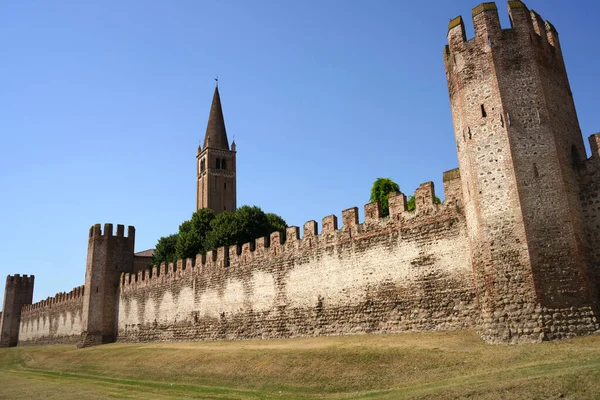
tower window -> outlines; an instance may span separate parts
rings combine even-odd
[[[200,165],[200,172],[204,172],[205,170],[205,159],[202,159]]]
[[[579,153],[576,148],[575,145],[572,145],[571,152],[572,161],[572,165],[575,170],[579,170],[580,166],[581,166],[581,162],[580,158]]]
[[[485,108],[483,104],[481,104],[481,110],[482,116],[483,118],[487,117],[487,114]]]
[[[225,159],[221,159],[221,169],[225,170],[226,168],[226,161]]]
[[[225,191],[227,187],[226,185],[226,182],[224,182],[224,187]]]

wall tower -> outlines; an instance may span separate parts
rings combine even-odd
[[[236,211],[236,147],[234,141],[230,149],[227,136],[219,92],[217,83],[214,93],[203,146],[198,147],[196,167],[197,171],[197,199],[196,210],[203,208],[210,208],[216,213],[227,211]]]
[[[26,275],[21,276],[17,274],[13,276],[7,276],[4,297],[3,309],[0,319],[0,347],[13,347],[17,345],[18,341],[21,314],[21,310],[24,305],[32,304],[34,281],[34,275],[29,277]]]
[[[467,41],[463,20],[460,16],[451,21],[444,56],[462,184],[477,293],[482,310],[480,331],[488,341],[516,342],[565,337],[595,330],[594,285],[589,282],[589,261],[585,249],[584,232],[577,180],[578,170],[586,155],[556,29],[520,1],[508,1],[511,29],[501,29],[496,3],[484,3],[473,9],[475,37]]]
[[[100,223],[90,227],[88,243],[88,248],[82,318],[82,338],[79,347],[108,343],[115,341],[117,329],[118,291],[121,273],[133,273],[135,230],[133,226],[128,227],[128,234],[125,238],[123,225],[117,225],[116,236],[113,236],[113,224],[104,224],[104,232],[101,231]]]

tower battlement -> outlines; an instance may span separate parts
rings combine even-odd
[[[8,285],[12,285],[16,286],[19,285],[29,286],[33,286],[35,277],[32,274],[31,276],[25,275],[16,274],[14,275],[8,275],[6,280],[6,284]]]
[[[592,153],[591,157],[596,159],[600,159],[600,133],[596,133],[596,134],[589,136],[589,140],[591,152]]]
[[[528,9],[522,1],[509,1],[508,6],[511,28],[502,29],[496,3],[490,2],[480,4],[472,10],[472,17],[476,36],[468,40],[463,19],[459,16],[451,20],[448,27],[448,45],[444,48],[447,57],[456,52],[460,52],[471,46],[479,44],[486,44],[492,47],[506,40],[526,40],[541,48],[551,48],[550,54],[560,54],[560,44],[557,30],[549,21],[545,21],[536,11]]]
[[[113,235],[113,223],[104,223],[104,229],[101,228],[101,224],[96,224],[90,227],[89,234],[89,238],[111,237],[128,238],[134,240],[135,238],[135,227],[129,225],[127,231],[127,236],[125,236],[125,226],[120,224],[117,225],[116,235]]]

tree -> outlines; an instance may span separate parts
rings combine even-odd
[[[191,258],[200,253],[204,254],[208,250],[206,247],[206,238],[210,229],[210,223],[215,217],[214,213],[211,209],[203,208],[195,212],[190,220],[182,223],[179,228],[179,232],[175,248],[176,259],[182,259]]]
[[[388,201],[390,193],[399,192],[400,190],[399,185],[390,179],[388,178],[377,178],[373,185],[371,190],[370,201],[372,202],[379,201],[380,205],[381,212],[381,216],[384,217],[389,215],[389,206]]]
[[[155,247],[153,258],[153,264],[157,265],[163,262],[173,262],[176,260],[175,249],[178,238],[178,234],[173,234],[168,236],[160,238],[157,243]]]
[[[407,211],[412,211],[416,209],[416,204],[415,197],[410,195],[407,201]],[[441,200],[436,196],[435,195],[434,202],[436,204],[441,204]]]
[[[285,231],[286,223],[281,217],[275,214],[266,214],[257,206],[248,206],[246,205],[239,208],[233,213],[227,212],[223,212],[217,215],[211,222],[211,229],[207,237],[207,244],[208,248],[216,249],[221,246],[227,246],[236,244],[240,245],[252,241],[257,238],[268,236],[273,232],[278,231]]]
[[[282,240],[285,240],[286,229],[287,225],[285,220],[277,214],[271,213],[266,214],[269,225],[269,229],[272,231],[269,234],[276,231],[280,232]]]
[[[178,233],[165,237],[161,237],[157,243],[153,260],[154,265],[164,262],[173,262],[179,259],[193,258],[198,254],[205,254],[207,250],[215,249],[219,247],[250,242],[259,237],[269,236],[272,232],[279,231],[285,235],[286,221],[278,215],[271,213],[266,214],[259,207],[246,205],[241,207],[234,212],[223,212],[217,215],[212,210],[205,208],[196,211],[188,221],[184,221],[179,227]]]

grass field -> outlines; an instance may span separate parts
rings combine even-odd
[[[102,399],[106,398],[141,399],[188,398],[217,399],[398,399],[406,398],[433,399],[447,398],[506,399],[600,398],[600,335],[564,341],[514,346],[484,344],[473,331],[460,332],[386,335],[369,335],[282,340],[135,344],[113,344],[79,350],[71,346],[22,347],[0,350],[0,399]]]

